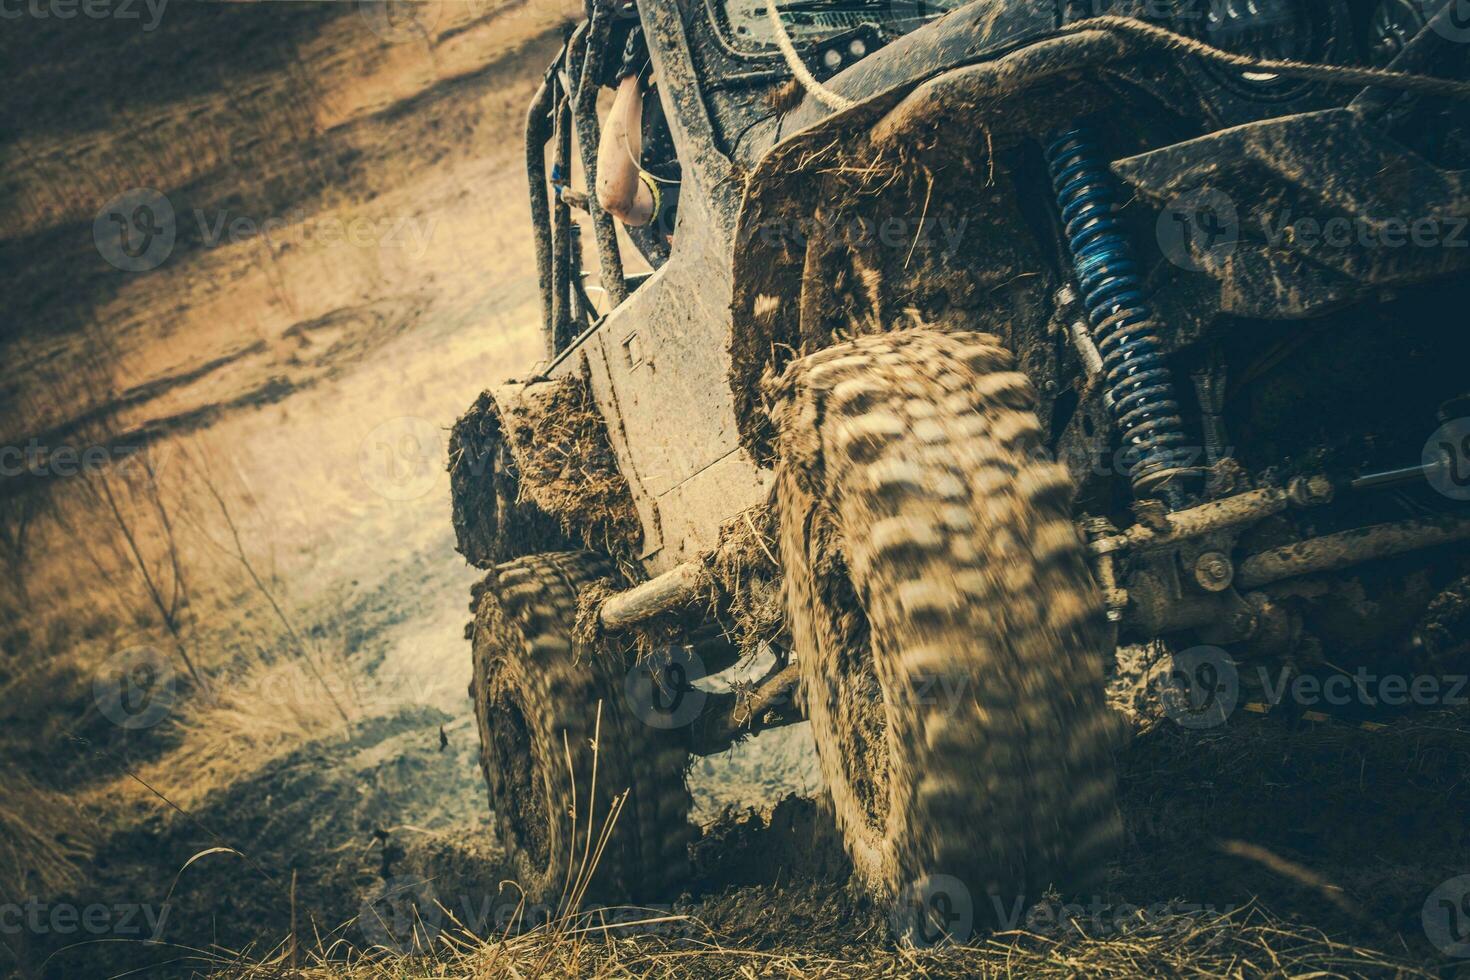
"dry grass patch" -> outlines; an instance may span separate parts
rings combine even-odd
[[[440,936],[433,951],[421,956],[381,958],[350,954],[343,948],[298,954],[294,970],[288,945],[256,963],[216,961],[218,976],[236,980],[289,976],[307,980],[365,980],[369,978],[459,978],[481,980],[539,977],[620,978],[723,977],[788,977],[806,980],[918,977],[1066,978],[1082,976],[1123,980],[1140,977],[1437,977],[1430,967],[1369,949],[1337,942],[1318,932],[1282,922],[1255,908],[1221,914],[1204,912],[1153,918],[1115,936],[1091,938],[1076,932],[1058,938],[1011,931],[969,945],[927,950],[896,948],[882,942],[860,953],[741,948],[723,941],[712,930],[694,918],[655,916],[613,930],[585,915],[486,943]],[[330,963],[323,957],[335,952],[341,959]]]
[[[353,679],[342,662],[324,658],[321,669],[336,698],[329,697],[321,682],[298,660],[291,660],[235,678],[216,682],[213,697],[197,699],[168,723],[178,737],[177,746],[161,759],[139,768],[137,775],[149,786],[186,811],[194,807],[215,790],[233,785],[245,773],[257,771],[262,765],[309,743],[334,736],[345,737],[350,723],[360,719],[362,713],[353,695]],[[338,704],[347,705],[348,721],[340,713]]]
[[[85,879],[80,867],[91,855],[97,831],[75,803],[63,795],[40,786],[11,765],[0,766],[0,783],[5,787],[0,796],[0,899],[16,903],[32,898],[54,896],[81,885]]]

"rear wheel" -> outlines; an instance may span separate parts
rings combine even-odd
[[[898,931],[918,943],[997,924],[1000,916],[1039,899],[1045,888],[1085,885],[1119,839],[1108,720],[1103,698],[1104,617],[1070,513],[1070,488],[1064,468],[1040,458],[1041,436],[1031,387],[994,336],[912,329],[843,343],[795,362],[772,388],[779,439],[778,490],[787,607],[811,726],[839,825],[860,878],[879,896],[894,901]]]
[[[580,877],[589,880],[586,899],[606,903],[667,898],[687,874],[690,797],[684,781],[688,752],[676,734],[650,727],[638,717],[623,694],[628,665],[603,651],[579,650],[571,637],[578,591],[612,572],[603,560],[586,553],[554,553],[521,558],[498,566],[488,576],[479,599],[473,631],[473,696],[481,741],[481,761],[501,842],[507,847],[528,901],[554,913],[564,911]],[[614,803],[626,792],[622,808],[599,860],[594,858]]]

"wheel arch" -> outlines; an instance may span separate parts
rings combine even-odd
[[[448,465],[457,548],[470,564],[484,569],[529,554],[585,548],[625,562],[635,559],[644,537],[630,489],[607,437],[606,424],[582,372],[553,378],[507,383],[484,391],[451,430]],[[570,473],[565,463],[574,457],[580,465]]]

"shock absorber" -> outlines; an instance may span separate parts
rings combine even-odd
[[[1090,328],[1103,360],[1105,389],[1124,444],[1129,476],[1136,497],[1163,495],[1171,506],[1180,506],[1179,478],[1190,473],[1188,449],[1171,377],[1155,327],[1153,308],[1146,295],[1136,254],[1117,215],[1116,184],[1088,129],[1078,125],[1055,134],[1044,149]]]

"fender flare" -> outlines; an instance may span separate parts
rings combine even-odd
[[[485,391],[451,429],[448,466],[457,549],[472,566],[486,568],[528,554],[586,548],[621,560],[637,554],[643,535],[628,483],[619,470],[602,417],[581,373],[557,378],[505,383]]]

